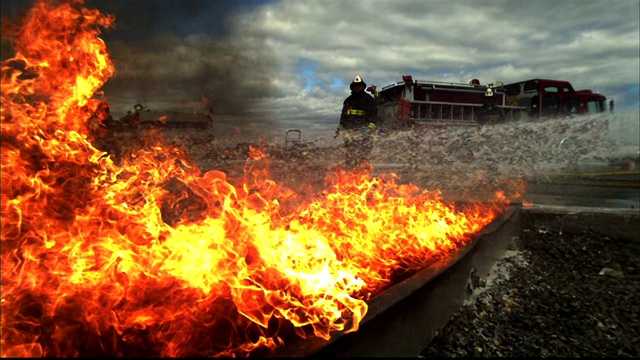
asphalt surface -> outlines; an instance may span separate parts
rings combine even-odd
[[[612,208],[635,209],[640,209],[640,173],[637,169],[629,171],[607,171],[572,173],[550,175],[542,179],[527,182],[527,190],[524,200],[534,204]]]

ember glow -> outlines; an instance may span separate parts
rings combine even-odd
[[[242,179],[234,184],[221,170],[202,173],[180,148],[167,146],[161,141],[150,142],[117,164],[91,144],[90,117],[100,113],[99,88],[115,73],[104,42],[99,38],[100,30],[113,25],[114,17],[84,8],[82,1],[37,2],[13,34],[16,56],[2,64],[2,356],[248,356],[266,353],[285,343],[285,332],[328,339],[334,331],[356,331],[367,310],[367,300],[392,285],[397,278],[428,266],[468,242],[472,234],[494,219],[508,201],[499,195],[494,202],[470,205],[462,211],[442,201],[438,192],[420,191],[416,185],[397,184],[392,174],[373,178],[369,167],[347,172],[339,169],[327,176],[325,191],[305,200],[268,177],[268,156],[253,148]]]

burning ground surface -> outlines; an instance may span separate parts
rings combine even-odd
[[[201,169],[184,148],[167,141],[161,134],[150,131],[112,156],[93,145],[100,139],[89,129],[92,121],[103,116],[99,90],[115,71],[104,43],[99,37],[101,29],[114,25],[114,17],[83,7],[82,1],[37,1],[22,21],[11,28],[16,57],[2,63],[2,356],[246,356],[267,354],[292,336],[328,338],[335,331],[356,331],[367,310],[367,301],[403,277],[429,265],[467,243],[472,235],[495,218],[509,202],[503,192],[495,192],[489,201],[459,204],[443,201],[438,190],[423,190],[410,183],[399,183],[394,173],[374,175],[370,165],[351,171],[326,166],[321,189],[289,187],[276,181],[270,172],[271,155],[257,147],[249,146],[240,171],[227,173],[219,168]]]

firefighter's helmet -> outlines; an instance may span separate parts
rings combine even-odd
[[[494,94],[493,90],[491,86],[488,86],[486,90],[484,95],[486,96],[484,97],[492,97]]]
[[[353,90],[354,87],[357,86],[362,86],[366,88],[366,84],[359,75],[356,75],[356,76],[350,85],[350,89]]]

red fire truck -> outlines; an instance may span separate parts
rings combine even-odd
[[[412,75],[403,75],[402,81],[384,87],[379,91],[374,87],[369,87],[368,91],[373,93],[379,102],[379,113],[383,127],[393,129],[422,128],[457,126],[476,126],[484,124],[534,118],[548,118],[605,112],[605,96],[586,90],[575,91],[568,81],[541,79],[534,79],[507,84],[502,83],[481,85],[477,78],[468,83],[451,83],[432,81],[413,80]]]

